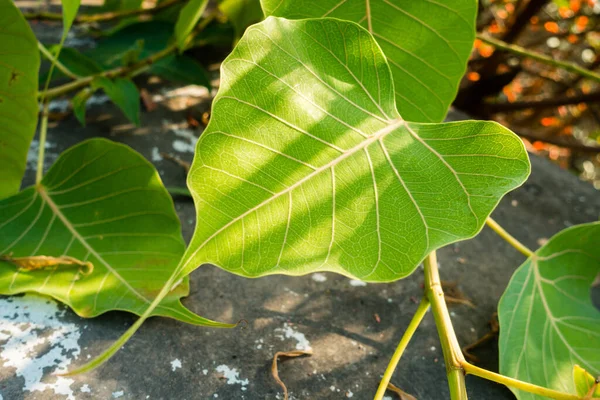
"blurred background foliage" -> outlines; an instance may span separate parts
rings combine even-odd
[[[474,118],[495,120],[510,128],[522,137],[529,151],[547,157],[600,189],[600,0],[480,0],[477,24],[478,36],[454,106]],[[165,82],[206,87],[213,92],[218,84],[217,67],[247,26],[262,19],[259,0],[228,0],[210,1],[205,13],[208,17],[194,29],[183,52],[172,42],[175,23],[186,0],[84,0],[73,28],[58,59],[75,76],[67,76],[58,69],[53,75],[48,98],[55,100],[70,98],[69,105],[51,114],[52,119],[63,119],[72,113],[85,124],[85,105],[95,91],[103,91],[136,124],[140,106],[151,112],[152,104],[147,92],[148,83]],[[37,32],[51,32],[61,27],[60,0],[22,1],[16,1]],[[576,65],[590,72],[588,77],[529,55],[528,51]],[[48,58],[53,56],[59,35],[38,35]],[[502,40],[502,47],[491,44],[489,38]],[[191,117],[190,125],[209,118],[205,115],[197,120]],[[48,76],[41,73],[40,86]],[[521,52],[513,50],[510,45],[519,46]],[[98,75],[113,79],[112,84]],[[87,84],[77,85],[87,79]]]

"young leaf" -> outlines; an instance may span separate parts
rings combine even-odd
[[[136,126],[140,126],[140,103],[139,92],[136,86],[130,79],[122,78],[116,78],[112,80],[105,77],[99,76],[94,78],[92,85],[93,89],[103,89],[108,97],[122,110],[129,120],[133,122]]]
[[[219,9],[228,19],[234,28],[237,38],[241,37],[247,27],[262,20],[264,17],[260,2],[260,0],[221,0],[218,4]]]
[[[171,81],[178,82],[185,84],[190,84],[203,86],[207,88],[211,88],[210,80],[207,71],[196,61],[192,58],[184,55],[170,55],[158,61],[151,66],[150,72],[162,77]]]
[[[87,101],[92,95],[94,91],[91,87],[87,87],[78,92],[72,99],[72,103],[73,109],[74,114],[80,123],[84,126],[86,125],[86,105]]]
[[[600,398],[600,385],[597,379],[588,372],[583,368],[578,365],[573,366],[573,380],[575,387],[577,395],[585,399]],[[587,398],[584,396],[588,396]]]
[[[101,356],[73,373],[88,371],[109,359],[137,330],[176,281],[203,263],[211,263],[247,277],[278,273],[297,275],[318,271],[332,271],[367,281],[391,281],[409,275],[428,252],[449,243],[474,236],[503,195],[523,183],[531,170],[523,144],[518,137],[496,123],[474,121],[445,124],[415,124],[405,122],[397,113],[391,72],[385,58],[372,36],[357,24],[335,19],[320,19],[293,21],[271,17],[249,28],[221,68],[221,86],[213,104],[211,121],[198,143],[194,162],[187,181],[197,208],[198,223],[190,246],[169,280],[139,320]]]
[[[186,43],[189,35],[201,17],[208,3],[208,0],[189,0],[187,4],[182,9],[175,26],[175,34],[178,47],[182,52],[185,48]]]
[[[92,139],[71,148],[62,154],[40,183],[0,202],[0,256],[0,294],[6,295],[27,292],[35,292],[51,296],[68,305],[80,316],[93,317],[110,310],[121,310],[139,314],[144,311],[173,272],[185,249],[185,245],[180,232],[180,225],[171,199],[153,166],[140,155],[126,146],[101,139]],[[170,291],[153,314],[173,318],[200,325],[222,326],[196,315],[182,306],[180,299],[188,294],[188,283],[184,282]],[[10,259],[43,255],[55,259],[64,256],[84,264],[91,263],[91,267],[79,267],[77,263],[61,265],[41,265],[32,270],[22,268]]]
[[[572,376],[573,365],[578,364],[594,375],[600,375],[600,314],[593,304],[590,295],[591,284],[600,271],[600,222],[568,228],[554,236],[515,272],[499,304],[500,340],[500,372],[508,376],[567,393],[577,393]],[[520,400],[541,399],[543,397],[515,390],[515,394]]]
[[[394,76],[395,93],[398,110],[405,120],[416,122],[439,122],[443,120],[451,103],[455,98],[460,81],[466,70],[466,65],[475,37],[475,20],[477,12],[477,2],[472,0],[422,0],[418,1],[396,0],[323,0],[318,1],[298,0],[260,0],[266,16],[272,15],[293,19],[323,17],[334,17],[359,23],[373,34],[388,60]]]
[[[38,112],[37,95],[38,72],[40,64],[40,57],[36,39],[28,24],[14,4],[12,0],[0,0],[0,43],[2,43],[2,52],[0,52],[0,199],[9,196],[18,192],[25,169],[28,150],[36,129]]]

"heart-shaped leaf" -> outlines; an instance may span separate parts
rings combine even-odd
[[[600,312],[593,305],[590,294],[591,284],[600,271],[600,222],[571,227],[557,234],[522,265],[514,274],[499,304],[500,338],[500,372],[508,376],[567,393],[577,393],[573,379],[573,365],[578,364],[594,376],[600,375]],[[521,400],[542,399],[543,397],[515,390],[515,394]]]
[[[293,19],[324,17],[334,17],[359,23],[373,34],[388,60],[394,76],[395,93],[398,110],[405,120],[416,122],[439,122],[443,120],[451,103],[455,98],[461,78],[464,74],[475,36],[475,20],[477,12],[477,2],[472,0],[320,0],[316,2],[307,0],[260,0],[266,16],[272,15]]]
[[[40,64],[40,57],[36,39],[27,22],[11,0],[0,0],[0,43],[2,43],[2,52],[0,52],[0,199],[14,194],[18,192],[25,169],[28,150],[36,129],[38,112],[37,97],[38,72]]]
[[[205,262],[248,277],[279,273],[298,275],[316,271],[332,271],[366,281],[392,281],[409,275],[429,252],[449,243],[476,235],[502,195],[520,185],[529,173],[528,157],[519,138],[498,124],[486,122],[465,122],[446,124],[417,124],[405,122],[396,111],[392,76],[383,54],[370,34],[355,23],[329,19],[291,21],[272,17],[250,28],[222,66],[221,88],[213,103],[211,121],[200,140],[187,182],[196,202],[198,224],[186,257],[184,273]]]
[[[140,155],[126,146],[101,139],[94,139],[82,143],[64,152],[39,184],[0,202],[0,280],[0,294],[35,292],[51,296],[68,305],[80,316],[93,317],[110,310],[121,310],[140,314],[146,309],[175,269],[185,249],[177,216],[171,199],[153,166]],[[200,325],[225,326],[197,316],[180,304],[180,299],[188,294],[188,285],[187,280],[170,291],[153,313]],[[18,265],[29,261],[39,264],[30,270]],[[62,256],[66,263],[44,261],[40,256],[50,257],[55,261]]]

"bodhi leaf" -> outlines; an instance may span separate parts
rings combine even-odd
[[[64,152],[40,183],[0,202],[0,272],[0,294],[7,295],[26,292],[35,292],[50,296],[68,305],[80,316],[93,317],[110,310],[121,310],[139,314],[145,310],[177,266],[185,247],[180,231],[180,225],[172,201],[153,166],[140,155],[129,148],[103,139],[93,139],[75,146]],[[152,314],[169,317],[198,325],[226,326],[195,315],[181,304],[180,299],[188,294],[189,289],[187,280],[169,292]],[[22,269],[10,259],[33,256],[59,257],[66,256],[82,264],[90,262],[93,266],[83,268],[78,265],[53,265],[31,270]]]
[[[37,98],[37,87],[40,58],[36,39],[28,24],[14,4],[12,0],[0,0],[0,41],[3,47],[0,53],[0,199],[7,197],[18,192],[25,169],[28,150],[36,128],[38,111]]]
[[[385,58],[372,36],[357,24],[335,19],[321,19],[293,21],[271,17],[249,28],[221,67],[221,87],[213,102],[211,121],[198,142],[188,181],[198,215],[195,234],[179,266],[141,318],[101,356],[73,373],[88,371],[108,359],[131,337],[174,283],[201,264],[211,263],[233,272],[252,277],[278,273],[298,275],[316,271],[331,271],[369,281],[390,281],[410,275],[427,253],[448,243],[474,236],[503,195],[526,180],[530,167],[521,139],[494,122],[465,122],[445,124],[406,123],[397,113],[391,72]]]
[[[178,19],[175,26],[175,34],[177,45],[180,50],[184,50],[189,35],[201,17],[208,3],[208,0],[189,0],[187,4],[182,8]]]
[[[187,184],[195,199],[199,222],[186,257],[185,271],[207,262],[248,277],[279,273],[298,275],[316,271],[332,271],[367,281],[392,281],[409,275],[429,252],[449,243],[474,236],[503,195],[523,183],[529,172],[529,161],[520,139],[494,122],[465,122],[446,124],[414,124],[405,122],[396,111],[391,73],[381,50],[366,30],[354,23],[331,19],[292,21],[272,17],[249,29],[222,67],[221,88],[213,103],[211,122],[199,141]]]
[[[389,62],[394,78],[396,102],[398,110],[405,120],[416,122],[439,122],[443,120],[451,103],[455,98],[461,78],[464,74],[475,36],[475,20],[477,12],[477,2],[473,0],[420,0],[416,1],[398,0],[260,0],[266,16],[272,15],[292,19],[323,17],[334,17],[359,23],[370,31],[377,40]]]
[[[500,338],[500,372],[505,375],[563,392],[575,394],[576,390],[573,378],[573,365],[578,364],[594,376],[600,375],[600,311],[595,308],[591,300],[591,284],[600,271],[600,222],[571,227],[557,234],[522,265],[514,274],[499,304]],[[543,399],[543,397],[515,390],[515,394],[521,400]]]

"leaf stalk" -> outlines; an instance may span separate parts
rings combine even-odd
[[[493,219],[489,216],[486,220],[486,224],[503,239],[517,250],[527,257],[529,258],[534,254],[533,251],[528,248],[511,235],[501,226]]]
[[[392,376],[399,362],[402,355],[419,325],[430,308],[430,301],[425,297],[423,297],[420,302],[418,307],[410,323],[406,329],[385,371],[375,396],[373,400],[382,400]]]

